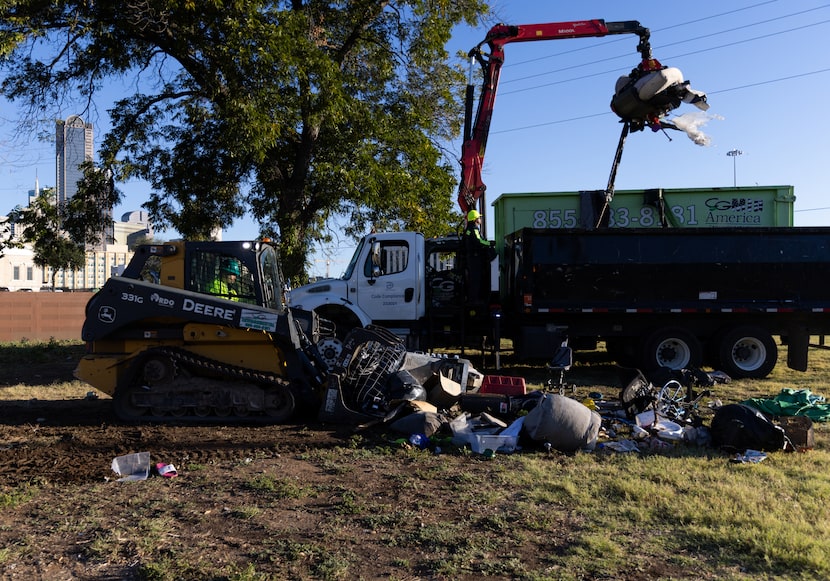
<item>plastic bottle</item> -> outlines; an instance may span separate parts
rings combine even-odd
[[[409,438],[409,443],[413,446],[421,450],[426,449],[429,445],[429,438],[425,434],[421,433],[411,434]]]

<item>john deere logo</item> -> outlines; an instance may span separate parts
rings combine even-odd
[[[98,320],[105,323],[111,323],[115,321],[116,315],[116,311],[113,307],[109,306],[102,306],[98,312]]]

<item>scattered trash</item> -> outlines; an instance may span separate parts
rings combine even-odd
[[[148,478],[150,470],[150,452],[139,452],[114,458],[112,462],[112,470],[121,477],[116,481],[123,482],[145,480]]]
[[[824,396],[813,394],[809,389],[798,389],[784,388],[775,397],[767,398],[754,398],[741,402],[769,415],[778,416],[805,416],[816,422],[823,422],[830,421],[830,403],[826,402]]]
[[[652,452],[664,452],[668,451],[672,449],[672,445],[669,443],[657,437],[651,437],[644,441],[644,445],[643,448],[647,449]]]
[[[114,458],[111,465],[112,471],[122,477],[117,480],[119,482],[125,482],[145,480],[150,476],[151,471],[150,452],[140,452],[125,455]],[[174,478],[178,476],[178,472],[173,464],[162,462],[152,465],[153,473],[166,478]]]
[[[749,406],[741,404],[730,404],[721,407],[715,413],[711,426],[712,443],[714,447],[730,451],[741,451],[749,449],[758,449],[768,451],[783,450],[787,446],[788,439],[783,429],[779,426],[774,425],[763,413]]]
[[[168,478],[173,478],[178,476],[178,472],[173,464],[167,464],[162,462],[155,465],[156,473],[160,476]]]
[[[656,423],[651,426],[653,430],[655,430],[657,437],[669,441],[679,441],[683,439],[683,428],[677,423],[665,419],[661,419]]]
[[[389,425],[390,429],[396,432],[407,435],[414,434],[423,434],[427,437],[431,436],[437,432],[446,421],[444,416],[434,411],[416,411],[398,418]]]
[[[759,463],[766,459],[767,454],[761,451],[748,449],[742,454],[738,454],[729,461],[735,463]]]
[[[518,377],[485,375],[482,384],[478,391],[483,394],[524,395],[526,394],[526,388],[525,379]]]
[[[631,428],[631,433],[632,437],[636,440],[643,440],[649,437],[649,432],[640,426],[638,425],[632,425]]]
[[[811,418],[807,416],[777,416],[773,418],[773,422],[781,427],[797,451],[803,452],[814,448],[814,437],[813,422]]]
[[[417,433],[410,436],[408,442],[413,446],[417,448],[422,450],[428,448],[430,444],[429,437],[422,433]]]
[[[409,377],[430,386],[428,401],[408,400],[389,401],[391,408],[383,419],[368,424],[386,423],[389,429],[404,436],[393,441],[404,447],[441,453],[443,446],[468,447],[475,453],[487,459],[533,446],[550,454],[598,451],[624,453],[670,453],[681,445],[719,448],[736,455],[732,461],[760,462],[767,451],[786,449],[790,441],[782,428],[767,420],[764,415],[748,406],[739,404],[724,405],[715,398],[704,407],[700,399],[711,395],[708,389],[695,390],[731,381],[729,377],[718,371],[660,369],[646,376],[638,369],[622,368],[620,398],[607,398],[602,391],[591,391],[577,395],[576,388],[570,396],[550,390],[528,391],[523,379],[504,376],[485,376],[479,385],[451,380],[435,372],[434,359],[424,356],[425,365],[414,366],[411,374],[399,374],[401,386],[412,384]],[[798,437],[799,450],[812,448],[812,433],[808,418],[775,419]],[[699,404],[713,420],[710,429],[699,414]],[[465,363],[465,373],[477,373]]]
[[[576,400],[557,394],[546,394],[536,406],[529,412],[524,421],[526,432],[531,439],[543,442],[550,442],[553,448],[566,453],[571,453],[580,450],[594,450],[601,423],[601,416],[595,411],[591,410]]]
[[[496,452],[512,453],[516,449],[517,443],[517,437],[513,436],[497,434],[495,435],[483,434],[481,435],[475,435],[471,445],[472,451],[479,454],[485,454],[489,451]]]
[[[602,443],[597,446],[598,449],[609,449],[618,452],[639,452],[640,450],[638,443],[630,439],[625,439],[623,440],[611,441]]]
[[[517,449],[519,435],[525,418],[520,418],[508,426],[504,421],[487,413],[482,413],[474,417],[468,412],[464,412],[451,421],[449,425],[453,435],[451,443],[457,446],[469,445],[474,453],[487,455],[487,451],[496,452],[511,453]]]

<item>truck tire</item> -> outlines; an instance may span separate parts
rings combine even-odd
[[[653,370],[660,367],[666,367],[672,369],[694,368],[700,366],[702,358],[702,347],[700,341],[691,333],[684,329],[677,327],[666,327],[655,330],[644,342],[642,351],[643,367],[647,370]]]
[[[721,370],[731,377],[759,379],[767,377],[777,363],[778,351],[777,346],[772,336],[765,330],[759,327],[749,326],[741,326],[731,329],[722,335],[719,342],[719,358]]]

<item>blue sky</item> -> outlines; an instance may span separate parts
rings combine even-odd
[[[710,118],[703,129],[711,141],[705,148],[695,144],[682,133],[638,132],[629,136],[615,183],[618,189],[715,187],[737,185],[792,185],[795,189],[795,225],[830,225],[830,211],[825,164],[830,150],[830,120],[825,109],[830,80],[830,3],[802,0],[668,3],[664,1],[559,1],[501,0],[492,3],[498,17],[480,28],[459,27],[448,46],[451,53],[466,52],[483,39],[491,23],[528,24],[601,18],[607,21],[637,20],[650,29],[653,54],[663,65],[679,68],[693,88],[708,93]],[[488,203],[503,193],[569,191],[605,188],[621,127],[608,106],[617,78],[637,65],[636,36],[622,35],[596,38],[508,44],[484,168]],[[52,144],[10,139],[16,113],[5,103],[0,103],[0,182],[1,212],[25,201],[25,192],[33,187],[36,173],[42,185],[54,185],[54,150]],[[354,244],[346,239],[339,246],[320,250],[312,274],[340,274]],[[150,190],[144,183],[121,185],[127,199],[115,213],[138,209]],[[250,221],[243,221],[226,232],[225,239],[254,237],[258,231]],[[100,137],[108,126],[103,104],[94,130]],[[693,106],[683,105],[676,114],[697,112]],[[725,154],[736,148],[743,154],[734,158]]]

